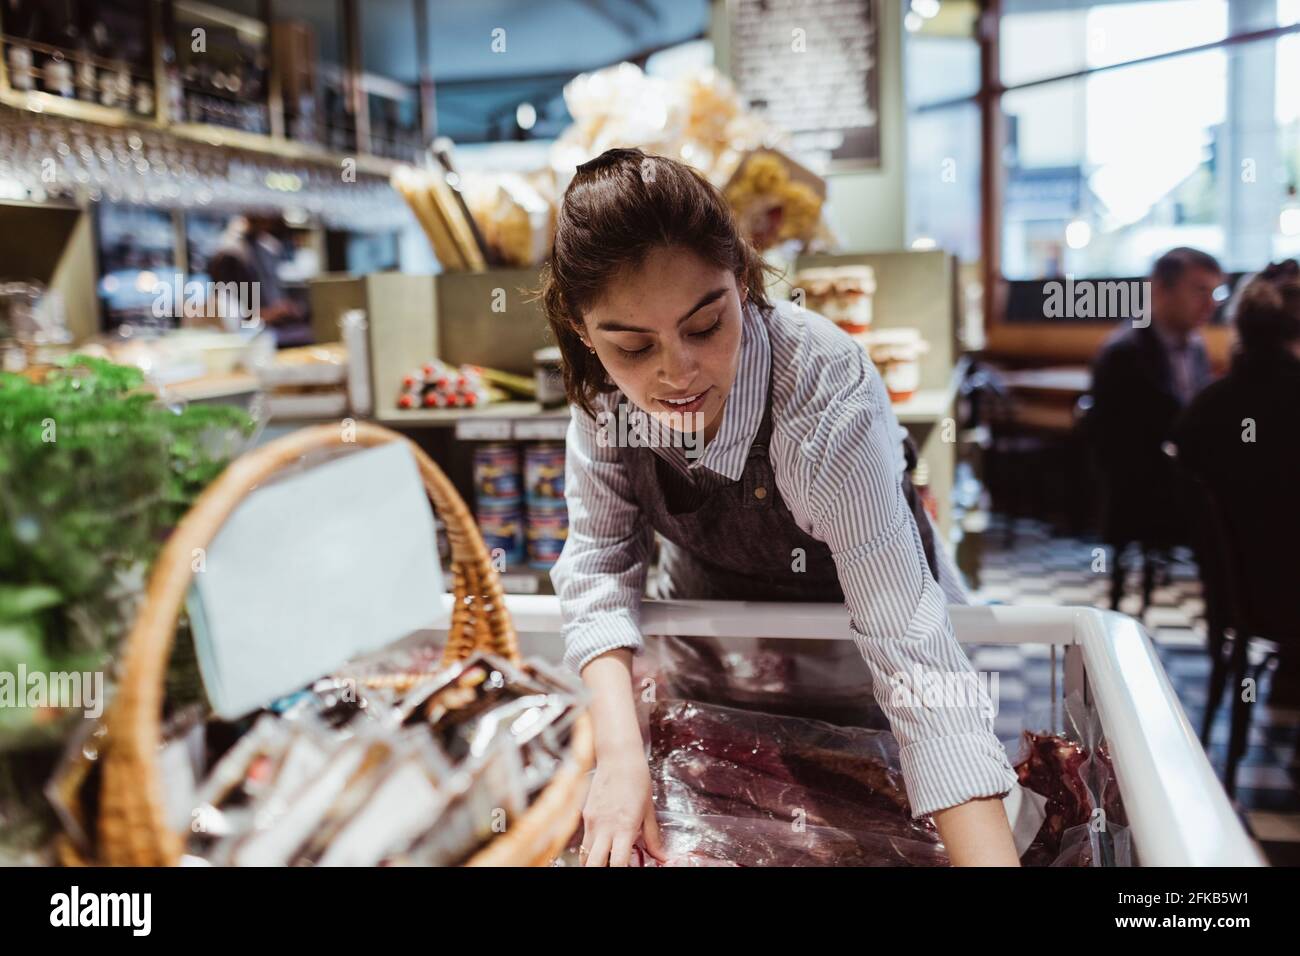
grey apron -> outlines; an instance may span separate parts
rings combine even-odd
[[[843,603],[844,597],[829,546],[801,530],[779,492],[768,453],[772,429],[770,381],[768,402],[740,479],[703,492],[649,447],[621,447],[620,456],[642,515],[662,538],[659,577],[650,582],[651,597],[684,600],[747,600]],[[726,639],[664,636],[650,642],[667,695],[824,720],[837,724],[888,728],[888,723],[873,701],[870,675],[854,642],[755,638],[760,640],[730,641]],[[907,474],[902,487],[919,529],[931,573],[939,580],[932,528]],[[908,449],[908,465],[915,464],[914,451]]]
[[[801,530],[781,496],[768,454],[772,429],[771,390],[760,427],[751,446],[741,479],[702,493],[672,465],[646,446],[621,448],[621,458],[642,514],[665,541],[661,553],[662,576],[656,596],[665,598],[840,602],[844,600],[829,546]],[[919,530],[931,573],[939,580],[932,528],[909,476],[903,474],[903,490]]]

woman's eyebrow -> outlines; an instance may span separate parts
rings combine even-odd
[[[726,288],[718,288],[707,293],[700,298],[692,308],[677,320],[677,325],[681,325],[701,309],[722,297],[726,292]],[[616,322],[598,322],[595,327],[599,330],[609,332],[627,332],[645,334],[656,334],[653,330],[641,327],[631,326]]]

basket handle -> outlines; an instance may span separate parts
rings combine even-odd
[[[179,614],[191,580],[191,558],[195,548],[206,548],[242,500],[267,479],[309,453],[351,445],[370,447],[403,441],[414,458],[427,493],[446,526],[452,557],[454,599],[444,665],[483,649],[519,663],[518,639],[505,603],[501,583],[469,509],[444,472],[412,440],[381,426],[357,421],[346,430],[331,423],[301,429],[236,458],[200,496],[169,537],[154,564],[142,603],[125,643],[120,684],[106,719],[109,745],[104,760],[99,842],[109,865],[172,865],[180,858],[181,840],[166,826],[158,761],[164,680]]]

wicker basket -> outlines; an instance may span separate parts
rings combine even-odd
[[[350,446],[369,447],[404,441],[415,459],[429,497],[446,526],[452,557],[454,604],[443,664],[449,664],[484,649],[517,663],[520,658],[516,633],[506,608],[500,581],[468,508],[440,468],[415,444],[389,429],[359,422],[349,428],[348,442],[340,425],[328,424],[302,429],[241,456],[203,493],[170,536],[154,566],[143,603],[125,644],[120,685],[107,716],[107,747],[102,753],[102,783],[98,836],[102,864],[159,867],[178,863],[184,839],[166,826],[158,761],[164,678],[177,622],[190,582],[192,549],[207,547],[236,507],[253,489],[306,454]],[[573,726],[571,757],[520,818],[473,857],[467,865],[544,865],[558,854],[579,823],[585,778],[594,760],[594,740],[589,715],[583,714]],[[66,863],[79,863],[65,841],[59,852]]]

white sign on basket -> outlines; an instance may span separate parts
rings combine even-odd
[[[229,518],[207,551],[187,601],[200,669],[212,709],[224,719],[238,717],[302,687],[349,660],[392,643],[419,629],[446,626],[451,606],[442,586],[432,514],[413,456],[403,444],[395,443],[347,455],[255,490]]]

